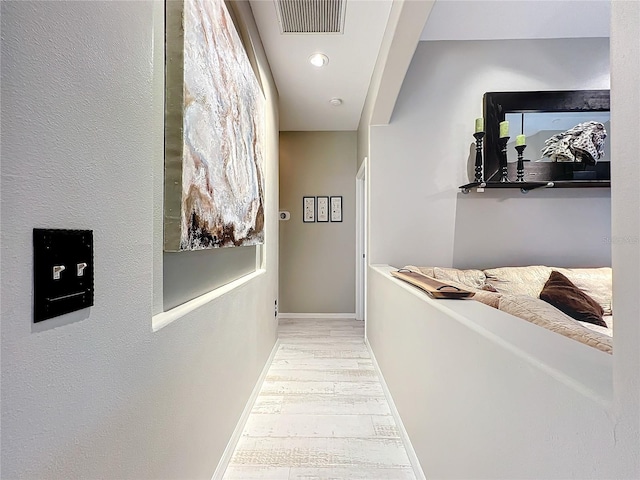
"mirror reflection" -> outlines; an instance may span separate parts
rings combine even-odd
[[[505,120],[509,121],[510,139],[507,150],[507,163],[514,163],[518,160],[515,148],[516,135],[525,134],[527,147],[524,152],[525,161],[540,162],[551,162],[555,160],[548,156],[544,156],[542,152],[546,141],[555,135],[568,131],[580,124],[588,122],[596,122],[601,123],[606,131],[606,137],[604,141],[602,156],[596,162],[609,162],[611,158],[610,147],[611,142],[610,111],[581,111],[577,112],[523,112],[505,113]],[[591,137],[590,132],[584,133]]]

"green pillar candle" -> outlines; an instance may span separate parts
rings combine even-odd
[[[501,121],[499,125],[499,137],[502,138],[509,137],[509,122],[507,121]]]
[[[517,135],[516,140],[516,146],[522,146],[526,145],[526,138],[524,134],[519,134],[521,135]]]
[[[483,132],[484,130],[484,119],[481,117],[475,119],[475,133]]]

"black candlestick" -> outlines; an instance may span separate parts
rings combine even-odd
[[[483,137],[485,136],[485,132],[476,132],[473,134],[476,140],[476,147],[475,170],[475,177],[474,181],[479,183],[483,183],[483,160],[482,155]]]
[[[500,182],[505,183],[509,182],[507,170],[507,144],[510,137],[500,137],[499,139],[501,150],[500,160],[501,174]]]
[[[517,145],[515,148],[518,154],[517,167],[517,177],[516,182],[524,182],[524,168],[523,153],[527,145]]]

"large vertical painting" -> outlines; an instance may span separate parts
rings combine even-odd
[[[263,148],[264,96],[235,26],[223,0],[166,0],[166,65],[164,243],[165,251],[197,250],[221,247],[256,245],[264,242],[264,185]]]

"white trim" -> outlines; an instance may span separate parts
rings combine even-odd
[[[278,316],[279,319],[355,319],[356,317],[355,313],[279,313]]]
[[[356,319],[363,320],[366,318],[366,269],[367,262],[366,253],[367,226],[366,222],[367,210],[367,189],[366,185],[367,171],[367,157],[365,157],[356,175],[356,260],[355,258],[356,269],[355,275],[356,281],[355,289],[356,293],[355,306],[356,304]]]
[[[401,419],[400,415],[396,407],[383,375],[372,349],[367,338],[365,338],[365,342],[371,357],[375,369],[378,375],[385,396],[390,408],[391,412],[399,431],[400,437],[404,445],[410,462],[413,468],[417,480],[426,480],[426,478],[416,453],[413,447],[408,434]]]
[[[228,443],[212,477],[212,480],[220,480],[222,479],[238,443],[250,414],[261,389],[270,367],[280,345],[279,338],[275,343],[270,355],[266,362],[264,367],[245,406],[245,407]]]
[[[256,245],[256,271],[265,270],[266,270],[264,255],[264,246],[263,244],[260,244]]]
[[[364,157],[363,161],[360,166],[356,176],[357,179],[364,179],[365,177],[367,158],[368,157]]]
[[[162,328],[208,303],[226,294],[260,276],[266,273],[266,269],[260,269],[231,282],[216,289],[169,310],[158,314],[152,317],[152,329],[155,333]]]

